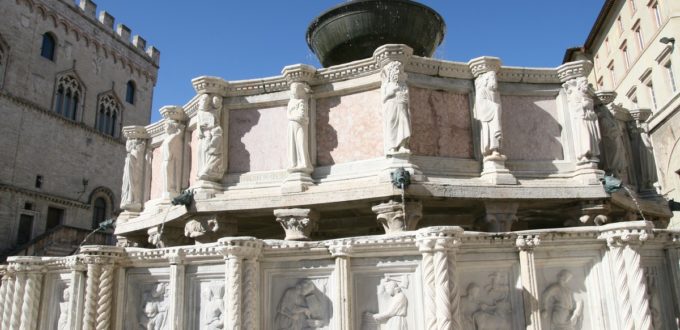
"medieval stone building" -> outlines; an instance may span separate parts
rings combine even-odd
[[[149,123],[153,89],[156,82],[160,52],[153,47],[147,47],[143,38],[136,36],[131,39],[130,29],[120,23],[114,30],[114,17],[103,10],[96,16],[96,6],[92,1],[84,0],[77,5],[71,0],[10,0],[0,2],[0,10],[3,14],[0,23],[0,125],[0,200],[0,251],[7,251],[27,243],[37,237],[61,228],[60,233],[40,246],[52,245],[52,252],[40,247],[27,253],[70,253],[73,249],[70,243],[79,240],[99,222],[116,214],[120,200],[121,170],[126,151],[121,132],[122,126]],[[54,242],[67,243],[63,251],[57,250]]]

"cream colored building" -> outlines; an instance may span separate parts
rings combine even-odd
[[[75,227],[86,233],[98,222],[118,212],[125,146],[121,136],[121,126],[146,123],[150,120],[153,89],[156,82],[160,53],[153,47],[146,47],[145,40],[138,36],[131,37],[131,30],[121,23],[114,29],[114,17],[103,11],[96,13],[96,6],[92,1],[84,0],[77,5],[71,0],[9,0],[0,2],[0,79],[0,155],[0,252],[10,250],[18,244],[25,243],[54,228]],[[71,228],[72,239],[82,238],[82,233],[74,234]],[[39,254],[45,251],[32,251]]]
[[[675,45],[680,38],[680,1],[666,0],[607,0],[604,5],[583,47],[569,49],[565,56],[565,62],[586,58],[594,62],[594,68],[588,78],[596,89],[602,91],[615,91],[617,95],[613,103],[620,104],[629,109],[650,109],[651,113],[643,111],[630,111],[629,126],[639,128],[648,133],[652,141],[656,163],[658,182],[654,185],[665,198],[680,201],[680,154],[678,130],[680,122],[680,53]],[[676,210],[671,226],[680,225],[680,213]]]

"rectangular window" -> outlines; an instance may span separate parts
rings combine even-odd
[[[640,26],[638,20],[638,22],[634,28],[634,31],[635,35],[638,45],[639,50],[641,51],[644,49],[645,43],[643,34]]]
[[[677,91],[676,79],[675,79],[673,71],[671,62],[667,62],[665,66],[664,66],[668,76],[669,82],[671,88],[671,92],[674,93]]]
[[[652,82],[651,81],[647,83],[648,92],[649,92],[650,99],[652,110],[656,110],[657,108],[657,101],[656,96]]]
[[[603,77],[600,77],[597,81],[598,89],[600,89],[600,90],[604,88],[604,86]]]
[[[628,51],[627,43],[628,42],[624,41],[620,48],[622,55],[626,71],[627,70],[630,68],[630,59]]]
[[[610,77],[611,85],[612,89],[616,86],[615,71],[613,60],[607,67]]]
[[[52,207],[48,207],[47,217],[46,222],[46,231],[51,229],[63,223],[64,213],[64,209]]]
[[[611,53],[610,52],[610,49],[609,38],[606,38],[605,41],[605,45],[607,54]]]
[[[629,1],[629,5],[631,12],[631,17],[637,10],[637,6],[636,8],[635,0],[629,0],[628,3]]]
[[[620,35],[622,34],[624,29],[623,30],[623,25],[621,17],[617,17],[617,26],[618,34]]]
[[[659,6],[658,1],[654,1],[650,6],[655,24],[656,28],[660,27],[662,23],[662,18]]]
[[[20,215],[19,223],[17,231],[17,236],[16,245],[22,245],[30,241],[32,235],[34,218],[32,215],[24,214]]]
[[[39,188],[38,189],[42,188],[43,180],[43,176],[41,175],[37,175],[36,178],[35,184],[35,188]]]

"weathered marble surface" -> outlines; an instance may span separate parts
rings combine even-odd
[[[288,121],[285,106],[268,108],[256,109],[231,110],[229,116],[229,160],[228,173],[240,173],[252,171],[264,171],[282,169],[287,168],[287,141],[286,130]]]
[[[560,121],[557,111],[557,104],[554,97],[532,96],[518,96],[502,95],[501,98],[504,111],[502,126],[504,134],[503,149],[509,160],[560,160],[565,158],[561,138],[563,125]]]
[[[189,174],[189,183],[191,187],[197,180],[197,173],[199,165],[198,164],[199,158],[194,156],[195,157],[191,157],[191,161],[190,166],[191,166]],[[198,146],[200,142],[198,136],[198,130],[193,130],[190,134],[190,144],[189,151],[194,155],[198,149]]]
[[[383,133],[380,96],[380,90],[369,91],[340,96],[318,99],[316,107],[317,164],[321,166],[379,157],[383,156]]]
[[[161,198],[163,193],[162,166],[163,161],[162,150],[159,146],[153,150],[152,167],[152,176],[150,194],[150,200]]]
[[[411,122],[413,133],[410,140],[411,152],[416,155],[464,158],[472,158],[473,154],[469,96],[465,94],[412,87],[410,91],[411,110]]]

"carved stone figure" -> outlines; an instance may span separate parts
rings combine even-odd
[[[142,202],[143,175],[145,159],[145,149],[146,143],[140,139],[127,139],[126,146],[127,155],[125,160],[121,198],[121,208],[130,211],[140,211]]]
[[[494,272],[489,275],[491,282],[482,289],[480,286],[473,282],[468,285],[466,295],[461,297],[461,319],[464,329],[481,330],[500,330],[511,329],[511,307],[508,300],[510,289],[507,283],[507,278],[504,273]],[[484,294],[484,298],[480,297],[482,290]]]
[[[502,137],[501,120],[502,111],[500,97],[498,90],[496,71],[490,71],[480,74],[475,81],[475,109],[478,119],[481,124],[481,141],[480,139],[482,154],[485,160],[503,160],[506,158],[500,154]]]
[[[384,125],[384,147],[386,155],[402,152],[406,153],[410,152],[409,147],[409,141],[411,134],[409,111],[409,91],[406,82],[407,76],[403,69],[403,63],[396,61],[392,61],[384,66],[382,70],[382,82],[381,91],[383,107]]]
[[[379,286],[379,300],[382,295],[387,297],[382,299],[386,301],[382,305],[379,313],[372,314],[372,318],[379,324],[381,325],[381,329],[390,330],[408,330],[407,318],[408,304],[408,300],[403,290],[408,287],[408,280],[398,281],[393,278],[383,278]]]
[[[159,283],[151,288],[150,290],[145,290],[142,294],[142,304],[143,308],[139,317],[139,325],[141,329],[150,330],[159,330],[164,329],[167,319],[168,306],[167,305],[167,289],[165,283]]]
[[[640,143],[639,149],[640,171],[640,190],[642,191],[655,189],[654,185],[658,180],[656,169],[656,165],[654,157],[652,142],[647,131],[647,124],[643,123],[639,129]]]
[[[221,180],[224,173],[223,159],[224,139],[220,118],[222,106],[222,98],[218,96],[212,96],[209,94],[202,94],[199,99],[198,108],[198,136],[200,140],[198,155],[199,166],[198,175],[198,180],[215,181]]]
[[[314,284],[311,280],[306,279],[302,279],[294,286],[286,289],[277,307],[276,314],[274,318],[274,330],[313,330],[328,325],[331,314],[331,305],[330,301]]]
[[[566,91],[568,99],[568,106],[572,116],[574,128],[574,144],[578,163],[597,162],[600,154],[599,143],[601,137],[596,114],[594,111],[594,103],[589,94],[589,87],[586,77],[578,77],[573,79],[568,80],[563,86]]]
[[[165,129],[167,135],[162,144],[162,154],[163,160],[162,164],[163,182],[163,188],[164,198],[172,198],[178,195],[181,189],[181,177],[182,161],[183,137],[184,125],[172,120],[168,120],[165,124]]]
[[[306,83],[294,82],[290,85],[291,93],[291,97],[287,107],[288,125],[288,153],[289,163],[288,172],[298,172],[311,173],[312,169],[309,153],[308,140],[309,142],[309,114],[308,93],[310,90]]]
[[[203,300],[206,304],[203,314],[201,325],[201,329],[212,330],[220,330],[224,328],[224,285],[216,285],[206,289],[203,296]]]
[[[552,330],[580,330],[583,319],[583,304],[574,297],[574,291],[567,286],[573,276],[568,270],[564,269],[557,274],[557,282],[550,285],[544,290],[541,301],[541,314],[544,319],[544,324],[548,326]]]
[[[69,314],[70,292],[70,287],[66,286],[63,291],[62,298],[59,303],[59,315],[57,323],[57,329],[62,330],[69,329]]]
[[[600,113],[600,122],[602,129],[602,141],[605,148],[605,158],[606,170],[610,172],[618,178],[627,182],[628,180],[628,164],[626,156],[626,146],[624,141],[625,135],[618,121],[610,112],[607,107],[602,107]]]

